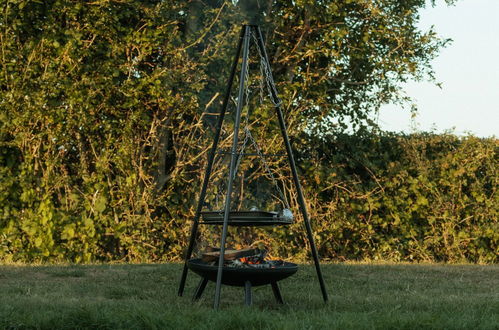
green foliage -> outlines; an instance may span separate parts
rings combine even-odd
[[[86,262],[98,260],[178,260],[186,244],[214,122],[219,109],[242,17],[231,1],[105,1],[77,2],[61,0],[37,1],[1,1],[0,32],[0,254],[1,260]],[[329,258],[375,258],[495,262],[497,249],[497,141],[469,139],[459,141],[452,137],[377,137],[347,138],[341,135],[329,142],[341,149],[331,153],[329,143],[320,139],[330,132],[341,133],[351,120],[356,128],[370,124],[369,117],[384,101],[397,100],[400,82],[432,76],[429,62],[446,42],[431,31],[421,32],[415,26],[423,1],[280,1],[268,2],[264,34],[295,147],[314,218],[322,254]],[[278,255],[305,259],[303,230],[298,222],[290,230],[256,231],[256,240],[267,242]],[[267,153],[282,151],[270,106],[251,103],[254,116],[259,118],[252,128]],[[346,159],[351,142],[363,151],[362,166]],[[281,173],[278,179],[283,182],[294,205],[288,177]],[[245,162],[243,169],[257,170],[262,168]],[[382,150],[380,159],[373,150]],[[324,146],[309,151],[309,146]]]
[[[499,143],[497,139],[481,139],[474,137],[458,138],[452,135],[421,134],[404,136],[385,134],[379,136],[373,135],[341,136],[327,138],[314,144],[314,148],[301,152],[301,161],[309,179],[305,184],[312,198],[311,207],[315,214],[318,237],[323,253],[331,258],[346,258],[460,262],[467,261],[486,263],[497,262],[499,249],[498,194],[498,161]]]
[[[3,258],[19,258],[27,260],[48,260],[69,259],[79,262],[99,259],[134,259],[157,253],[150,248],[171,244],[160,229],[172,221],[163,217],[158,221],[151,221],[151,214],[164,205],[170,193],[155,197],[154,181],[158,160],[157,154],[173,139],[178,138],[180,152],[185,145],[196,145],[197,136],[193,135],[193,125],[199,116],[196,112],[196,95],[201,86],[195,64],[184,57],[175,47],[179,34],[176,21],[181,5],[159,2],[116,2],[100,1],[76,4],[69,1],[7,1],[1,16],[2,59],[0,81],[2,173],[1,249]],[[182,189],[183,177],[173,176],[168,190]],[[174,136],[167,136],[174,125]],[[190,163],[179,156],[179,162]]]

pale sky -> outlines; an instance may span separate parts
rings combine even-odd
[[[414,129],[428,131],[435,128],[438,133],[453,129],[454,134],[463,135],[469,133],[482,137],[499,136],[499,0],[459,0],[455,6],[445,6],[443,0],[438,0],[436,8],[429,7],[421,11],[421,21],[419,26],[426,32],[433,24],[437,33],[444,37],[452,38],[454,41],[444,49],[433,63],[437,81],[442,82],[442,90],[431,83],[408,83],[405,87],[407,94],[415,99],[419,111],[417,117],[412,120],[409,110],[392,105],[385,106],[381,109],[378,122],[384,130],[411,133]]]

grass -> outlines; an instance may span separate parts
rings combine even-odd
[[[190,329],[359,329],[499,329],[499,266],[455,265],[361,264],[324,264],[323,269],[330,296],[330,304],[323,304],[313,266],[303,264],[296,275],[279,283],[286,305],[280,306],[275,303],[270,287],[259,287],[254,290],[254,306],[250,308],[243,306],[243,288],[223,287],[221,311],[212,311],[214,284],[210,283],[202,299],[196,303],[191,303],[190,297],[198,280],[197,275],[190,273],[185,297],[179,298],[176,294],[181,268],[179,264],[148,265],[35,266],[0,265],[0,328],[11,329],[71,329],[78,328],[107,329],[111,328]]]

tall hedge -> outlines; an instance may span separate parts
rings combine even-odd
[[[179,260],[185,245],[212,132],[239,28],[240,16],[232,1],[137,1],[1,0],[0,25],[0,259],[26,261]],[[358,127],[368,125],[369,115],[383,103],[397,98],[399,84],[410,79],[431,76],[430,61],[445,43],[433,31],[421,32],[416,26],[424,1],[268,1],[272,21],[264,27],[269,53],[297,154],[322,255],[328,258],[374,258],[494,262],[497,254],[497,140],[460,139],[450,136],[390,136],[366,135],[328,137],[328,131],[340,132],[351,118]],[[304,260],[304,238],[299,217],[289,232],[281,229],[243,233],[242,237],[271,246],[274,254]],[[257,106],[253,101],[254,115],[260,119],[251,126],[265,153],[282,151],[270,105]],[[287,174],[277,176],[292,204],[296,203]],[[241,169],[256,172],[260,165],[246,162]],[[258,77],[257,60],[249,65]],[[272,161],[271,168],[276,171],[283,163]],[[244,242],[234,237],[230,244],[239,245]],[[478,156],[472,150],[483,150]]]
[[[489,263],[497,262],[499,254],[499,192],[499,141],[493,138],[485,139],[470,136],[459,138],[449,134],[420,133],[412,135],[384,134],[380,135],[362,134],[351,136],[344,135],[322,140],[300,153],[309,195],[312,201],[311,207],[315,215],[318,238],[323,254],[331,258],[350,259],[374,259],[461,262],[467,261]]]
[[[313,147],[297,146],[298,163],[321,256],[329,260],[386,260],[494,263],[498,261],[499,224],[498,169],[499,141],[493,138],[485,139],[420,133],[416,135],[345,135],[319,141]],[[129,260],[140,261],[179,260],[187,239],[201,177],[199,173],[179,191],[172,190],[163,201],[163,212],[131,214],[122,211],[118,182],[109,183],[109,188],[104,190],[110,200],[102,198],[95,186],[90,199],[68,195],[64,191],[48,200],[33,183],[45,180],[26,170],[29,166],[18,149],[1,146],[1,243],[0,258],[4,260],[32,261],[37,260],[55,261]],[[234,232],[229,242],[235,246],[247,243],[249,239],[262,243],[271,249],[273,255],[301,260],[308,259],[303,225],[299,216],[296,223],[287,228]],[[211,244],[216,243],[215,231],[209,231],[207,239]]]
[[[1,232],[0,253],[4,259],[34,260],[73,260],[78,262],[99,259],[175,258],[182,251],[175,234],[173,221],[185,216],[190,206],[181,202],[177,191],[185,191],[183,198],[192,198],[184,187],[191,154],[183,151],[189,146],[192,153],[196,153],[200,114],[197,110],[197,98],[204,73],[177,48],[180,39],[177,19],[178,13],[185,4],[168,2],[108,1],[83,2],[63,1],[4,1],[1,22],[0,129],[1,156],[0,223]],[[168,187],[159,188],[171,176]],[[166,160],[176,160],[176,168]],[[174,138],[178,146],[172,148]]]

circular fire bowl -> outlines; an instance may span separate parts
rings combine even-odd
[[[222,284],[233,286],[245,286],[245,282],[249,281],[252,286],[259,286],[273,283],[286,278],[296,273],[298,269],[298,265],[290,262],[283,262],[283,264],[275,267],[276,268],[249,268],[223,267],[222,272]],[[188,268],[202,277],[211,281],[216,282],[218,269],[219,266],[207,264],[200,259],[190,259],[188,262]]]

